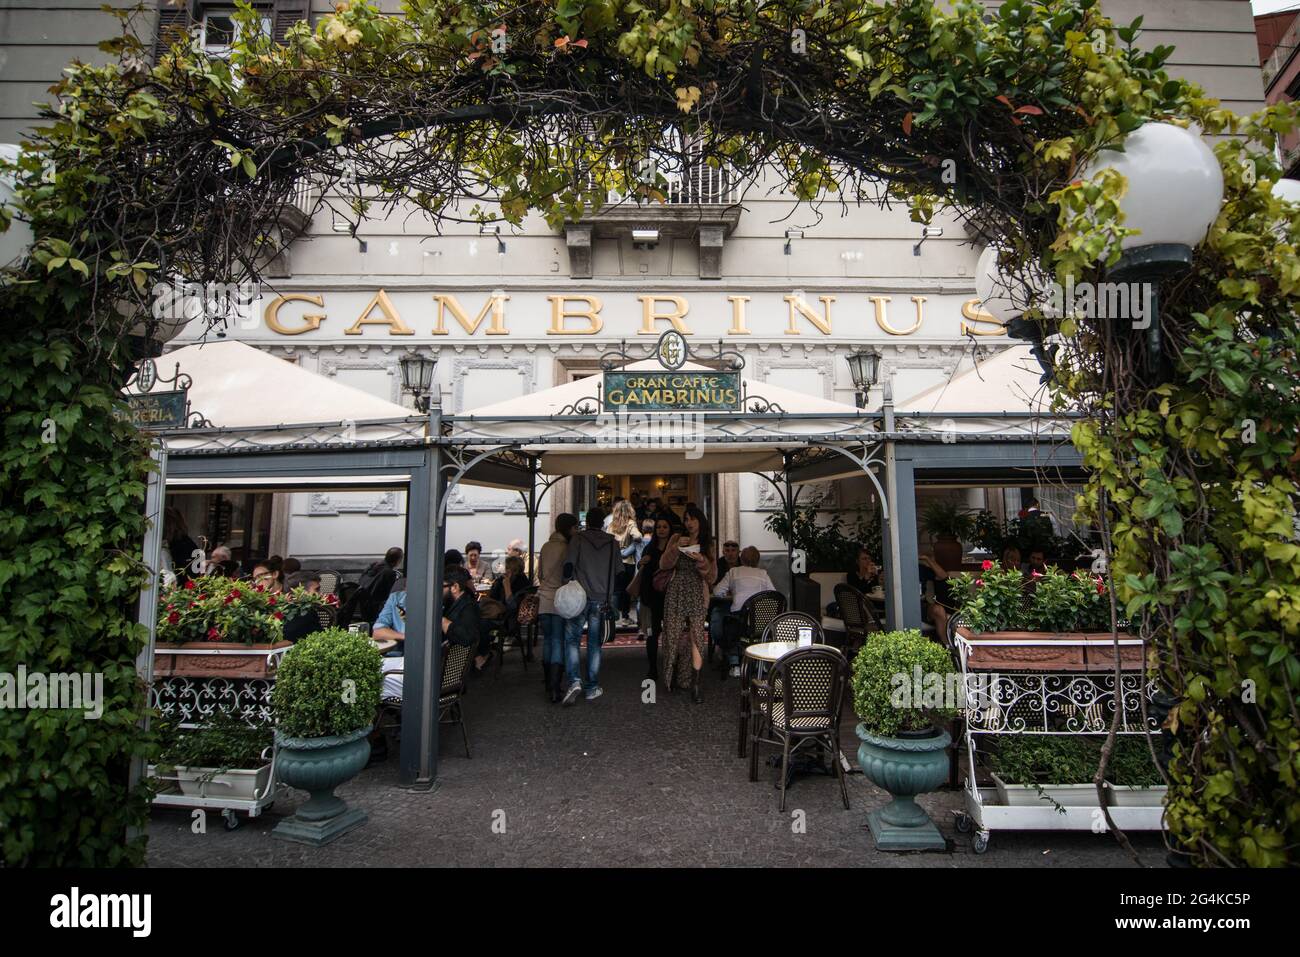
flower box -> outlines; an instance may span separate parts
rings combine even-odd
[[[214,774],[215,768],[191,767],[175,767],[174,772],[183,795],[208,799],[228,799],[252,801],[266,796],[270,785],[271,764],[268,763],[257,769],[234,769]]]
[[[972,643],[967,665],[972,669],[986,671],[1065,671],[1091,672],[1114,671],[1114,646],[1110,633],[1062,633],[1019,631],[1004,631],[976,633],[960,625],[956,634]],[[1120,647],[1122,670],[1141,670],[1145,664],[1145,645],[1131,645]],[[1131,639],[1130,635],[1120,632],[1120,640]],[[1022,644],[1029,641],[1047,643],[1035,644]],[[995,642],[1015,642],[1019,644],[999,644]]]
[[[268,663],[268,653],[291,646],[293,642],[252,643],[196,641],[180,643],[157,642],[155,646],[154,678],[179,677],[194,677],[207,678],[216,677],[253,679],[270,677],[274,672],[274,663]],[[189,649],[227,652],[223,654],[175,654]]]
[[[1097,790],[1094,784],[1045,784],[1040,786],[1005,783],[995,772],[990,774],[997,791],[999,802],[1002,806],[1021,807],[1040,807],[1054,802],[1064,807],[1098,807]]]
[[[1104,786],[1108,789],[1110,805],[1114,807],[1159,807],[1163,806],[1167,791],[1167,786],[1163,785],[1151,786],[1122,786],[1106,781]]]

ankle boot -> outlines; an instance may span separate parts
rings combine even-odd
[[[702,703],[702,669],[694,669],[693,673],[692,694],[693,703],[697,704]]]
[[[565,691],[564,684],[564,664],[551,664],[552,674],[552,690],[550,699],[552,703],[558,703],[562,700]]]
[[[542,668],[545,687],[545,695],[548,700],[552,699],[554,688],[554,678],[553,665],[549,662],[543,664]]]

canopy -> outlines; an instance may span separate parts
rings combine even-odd
[[[454,416],[455,435],[465,443],[486,446],[508,442],[540,456],[540,471],[550,475],[586,475],[615,469],[628,474],[749,472],[781,469],[785,451],[805,447],[821,438],[861,442],[872,429],[864,411],[852,406],[742,377],[742,409],[733,412],[635,413],[626,416],[600,412],[601,375],[593,375],[535,393],[473,409]],[[663,367],[652,359],[620,365],[623,371],[663,371]],[[709,371],[709,367],[689,362],[681,367],[686,371]],[[476,478],[472,469],[467,480]]]
[[[986,358],[964,358],[951,378],[897,404],[894,411],[900,420],[925,418],[928,429],[967,435],[1016,433],[1033,434],[1068,431],[1068,425],[1051,413],[1049,388],[1041,382],[1043,370],[1027,346],[1015,346]]]
[[[190,407],[219,429],[243,430],[245,439],[259,445],[279,445],[308,440],[327,441],[332,434],[342,441],[369,441],[413,437],[416,420],[411,410],[307,370],[236,340],[201,343],[180,348],[156,360],[164,373],[169,375],[171,363],[179,363],[179,372],[192,378],[189,393]],[[184,433],[170,433],[167,440],[169,448],[180,449],[210,441],[187,439]]]

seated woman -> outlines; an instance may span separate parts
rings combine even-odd
[[[934,599],[929,602],[928,609],[931,621],[941,641],[946,642],[949,621],[955,609],[955,603],[951,596],[948,584],[949,572],[928,553],[920,558],[920,578],[923,590],[927,582],[933,582]]]
[[[846,583],[864,595],[869,593],[881,585],[881,572],[869,550],[864,547],[859,549],[855,567],[847,573]]]
[[[480,619],[477,600],[468,575],[462,568],[456,568],[447,573],[443,591],[442,652],[444,659],[451,645],[474,646],[479,641]],[[396,617],[389,619],[381,613],[380,620],[387,622],[382,626],[377,620],[374,637],[404,639],[406,591],[390,597],[385,613],[391,605],[397,612]],[[384,675],[381,697],[385,699],[400,699],[402,695],[402,675],[389,673],[404,670],[404,659],[401,655],[399,641],[397,657],[384,657],[382,664]]]
[[[729,568],[713,590],[714,597],[730,599],[729,613],[723,617],[720,646],[728,656],[730,677],[738,677],[740,673],[739,666],[738,641],[744,627],[744,622],[740,615],[746,601],[758,592],[774,590],[774,586],[766,571],[759,567],[761,556],[759,550],[753,546],[748,546],[740,552],[739,565]]]

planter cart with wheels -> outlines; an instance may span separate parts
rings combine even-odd
[[[250,722],[270,724],[272,720],[270,701],[276,667],[290,645],[278,648],[221,649],[179,649],[166,652],[179,657],[172,673],[155,679],[150,691],[150,705],[166,718],[179,720],[180,728],[198,728],[218,707],[229,708]],[[272,804],[285,787],[277,782],[277,749],[274,744],[263,753],[263,767],[220,775],[209,781],[194,780],[194,776],[179,768],[167,775],[150,766],[149,777],[161,782],[171,782],[171,788],[154,796],[153,805],[220,810],[227,831],[238,828],[240,811],[254,819]],[[185,658],[217,655],[259,656],[265,677],[211,677],[209,667],[186,668]],[[181,793],[183,788],[195,793]]]
[[[1116,705],[1113,640],[1111,636],[1028,634],[1000,637],[998,632],[975,636],[960,628],[953,639],[966,692],[965,739],[968,760],[964,809],[956,814],[957,831],[974,834],[971,845],[976,853],[986,852],[993,830],[1105,830],[1105,817],[1093,793],[1055,803],[1042,799],[1029,806],[1002,800],[996,787],[979,787],[976,774],[981,737],[1016,734],[1104,736],[1108,732]],[[1122,670],[1118,698],[1122,711],[1117,734],[1138,735],[1145,733],[1142,720],[1142,696],[1149,698],[1156,687],[1144,676],[1141,638],[1120,637]],[[1163,806],[1118,806],[1111,799],[1108,810],[1116,826],[1127,831],[1163,829]],[[1159,734],[1159,727],[1150,719],[1145,729]]]

